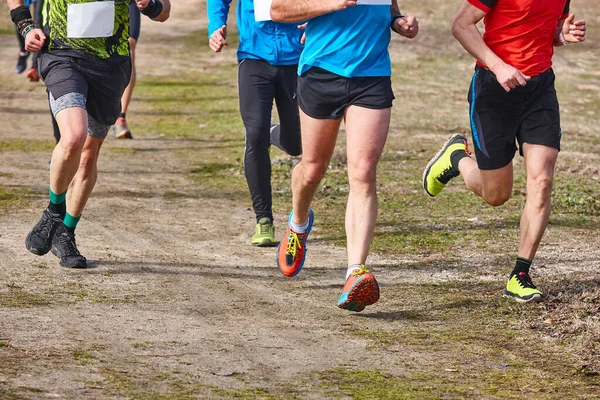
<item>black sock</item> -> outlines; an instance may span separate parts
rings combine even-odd
[[[120,113],[120,116],[118,117],[123,118],[125,119],[126,117],[126,113]]]
[[[48,208],[51,212],[55,214],[59,214],[62,218],[64,218],[66,211],[66,203],[64,202],[56,204],[51,202],[49,202]]]
[[[456,170],[457,171],[459,171],[459,168],[458,168],[460,160],[466,157],[468,157],[468,153],[466,151],[462,150],[457,150],[452,153],[450,158],[452,166],[452,168]]]
[[[515,266],[510,276],[516,275],[522,273],[530,274],[529,273],[529,271],[533,261],[522,257],[517,257]]]

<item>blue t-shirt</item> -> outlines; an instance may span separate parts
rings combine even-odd
[[[318,67],[338,75],[349,78],[358,77],[391,76],[391,64],[388,49],[391,37],[390,31],[391,13],[389,5],[359,5],[311,19],[306,28],[307,37],[304,50],[300,58],[298,74],[302,75],[312,67]]]

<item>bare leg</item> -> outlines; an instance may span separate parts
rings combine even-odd
[[[551,212],[551,197],[552,191],[554,170],[556,163],[558,154],[558,150],[553,148],[541,145],[535,145],[526,143],[523,147],[523,151],[526,171],[527,175],[527,197],[520,223],[520,235],[519,256],[531,260],[533,260],[548,223]]]
[[[77,107],[72,107],[60,111],[55,117],[61,133],[61,138],[53,152],[50,168],[50,187],[53,192],[59,194],[65,192],[69,186],[79,167],[82,150],[87,137],[88,123],[87,110]]]
[[[67,196],[67,212],[73,216],[80,216],[91,194],[97,179],[97,162],[100,149],[104,140],[90,136],[88,136],[83,149],[81,156],[78,170],[71,183],[69,189]]]
[[[292,175],[293,209],[294,213],[293,218],[294,222],[300,224],[304,223],[307,219],[309,206],[321,180],[325,174],[335,147],[336,140],[341,120],[337,120],[315,119],[305,114],[300,110],[300,117],[302,129],[302,145],[303,153],[301,161],[293,170]]]
[[[388,135],[391,112],[391,108],[382,110],[376,110],[351,106],[346,111],[346,122],[348,173],[350,188],[346,211],[346,218],[345,222],[347,239],[348,265],[365,264],[374,232],[378,209],[376,189],[376,169]]]
[[[480,170],[475,160],[469,157],[465,157],[459,161],[459,169],[467,187],[489,204],[493,206],[499,206],[505,203],[512,196],[513,178],[513,165],[511,163],[504,167],[493,170]]]

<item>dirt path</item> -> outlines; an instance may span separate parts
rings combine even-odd
[[[275,265],[274,249],[257,249],[245,244],[253,227],[253,214],[247,205],[219,193],[202,191],[189,177],[190,164],[176,154],[190,146],[210,146],[215,144],[201,138],[176,138],[148,134],[130,142],[107,140],[99,164],[100,178],[78,229],[79,247],[93,268],[82,271],[63,270],[52,255],[38,258],[24,251],[23,239],[45,205],[51,133],[43,86],[11,83],[15,38],[0,35],[0,68],[4,85],[0,95],[1,141],[48,144],[46,151],[13,151],[0,153],[0,184],[23,191],[27,205],[0,212],[0,398],[248,398],[276,396],[309,398],[344,397],[339,388],[332,388],[318,371],[357,370],[383,371],[396,379],[412,375],[416,365],[426,366],[427,373],[438,369],[441,377],[454,375],[455,349],[421,347],[417,336],[379,352],[372,349],[386,340],[379,332],[401,332],[410,324],[422,324],[424,333],[442,323],[421,315],[421,300],[417,291],[404,299],[402,292],[414,282],[438,283],[473,279],[474,269],[417,266],[420,256],[372,256],[372,264],[389,268],[381,277],[383,300],[364,315],[351,315],[335,308],[344,275],[345,249],[322,242],[318,226],[315,231],[305,272],[294,280],[282,279]],[[233,51],[203,62],[182,58],[156,60],[161,53],[178,48],[178,38],[205,27],[206,21],[189,17],[205,14],[200,0],[178,0],[171,22],[162,26],[145,21],[138,53],[139,77],[176,74],[184,68],[189,73],[216,66],[227,57],[232,57]],[[561,246],[548,252],[545,276],[562,276],[558,263],[583,248],[579,238],[560,238]],[[479,282],[497,281],[503,273],[484,263],[486,257],[472,253]],[[502,398],[501,394],[465,387],[463,397]],[[600,267],[600,253],[596,249],[579,272],[594,271]],[[151,113],[147,105],[133,100],[132,113]],[[413,398],[425,398],[430,388],[425,380]],[[540,367],[532,375],[545,379],[553,375]],[[463,307],[458,301],[447,306],[449,315]],[[454,353],[447,363],[438,357],[447,351]],[[505,369],[493,358],[490,369]],[[198,37],[199,44],[205,46],[205,37]]]

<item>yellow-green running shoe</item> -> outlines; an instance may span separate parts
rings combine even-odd
[[[512,298],[521,303],[534,302],[542,301],[544,296],[542,292],[535,287],[528,273],[523,272],[510,276],[503,294],[505,297]]]
[[[457,168],[452,167],[451,156],[455,151],[464,151],[467,155],[470,154],[467,145],[467,138],[461,134],[456,134],[451,137],[442,147],[440,151],[432,158],[426,167],[423,174],[423,187],[427,194],[431,196],[437,196],[449,181],[460,174]]]
[[[276,245],[274,234],[274,226],[270,218],[264,217],[259,219],[254,235],[252,237],[252,244],[259,247],[272,247]]]

